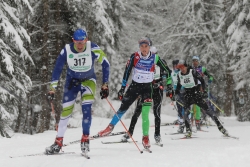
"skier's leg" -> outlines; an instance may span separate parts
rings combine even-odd
[[[67,124],[71,115],[72,114],[75,102],[75,100],[79,91],[80,91],[80,86],[76,86],[78,87],[73,87],[69,90],[66,86],[64,89],[63,102],[63,110],[61,114],[60,120],[58,126],[58,130],[57,137],[64,137],[64,134],[67,128]]]
[[[206,110],[206,114],[209,115],[216,124],[219,130],[220,131],[225,135],[227,136],[228,134],[227,130],[225,129],[221,123],[216,115],[210,110],[209,109],[207,103],[200,97],[201,98],[197,99],[197,105],[198,105],[203,109],[204,109],[205,112]]]
[[[157,88],[153,90],[153,111],[155,119],[155,134],[153,135],[158,136],[160,136],[160,132],[161,118],[161,107],[163,96],[163,90],[162,90],[158,88]]]
[[[135,126],[140,115],[141,114],[142,106],[141,98],[139,96],[138,98],[136,108],[132,117],[129,128],[129,131],[131,135],[133,134]]]

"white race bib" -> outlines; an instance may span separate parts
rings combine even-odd
[[[91,42],[89,41],[87,41],[86,46],[86,50],[83,52],[77,53],[73,53],[70,48],[70,45],[67,44],[66,46],[67,56],[67,63],[69,67],[72,71],[79,72],[85,72],[89,71],[92,67],[92,61],[91,46]]]
[[[190,69],[189,74],[185,75],[181,75],[181,71],[180,70],[179,74],[181,85],[185,88],[191,88],[195,86],[195,82],[192,74],[192,69]]]
[[[133,71],[133,80],[138,83],[148,83],[153,81],[154,77],[154,73],[149,71],[145,71],[139,70],[134,68]]]

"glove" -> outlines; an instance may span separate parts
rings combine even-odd
[[[203,93],[201,94],[203,99],[207,99],[208,98],[208,94],[207,91],[203,91],[205,92],[201,92]]]
[[[169,96],[172,101],[176,101],[176,95],[172,94]]]
[[[52,83],[51,81],[50,87],[50,91],[54,91],[55,93],[58,83],[58,81],[53,81]]]
[[[108,85],[107,83],[104,83],[101,88],[101,89],[100,93],[101,99],[107,98],[109,94],[109,90]]]
[[[166,92],[166,97],[170,97],[171,96],[172,98],[173,94],[173,89],[172,85],[167,85]]]
[[[54,100],[55,96],[54,97],[55,93],[55,92],[51,90],[50,90],[47,95],[48,100],[50,101]]]
[[[121,101],[123,98],[123,96],[125,89],[126,88],[122,86],[118,93],[118,97]]]

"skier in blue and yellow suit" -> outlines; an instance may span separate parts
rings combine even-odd
[[[99,46],[92,42],[88,41],[87,34],[83,29],[77,29],[73,35],[73,43],[67,44],[65,46],[61,51],[57,59],[52,75],[52,81],[50,87],[50,92],[54,93],[56,89],[58,81],[60,77],[62,71],[65,64],[67,64],[67,75],[65,83],[63,99],[63,109],[58,127],[58,132],[54,144],[46,148],[46,153],[51,154],[58,153],[63,145],[63,140],[64,134],[66,130],[68,121],[72,113],[78,92],[81,92],[82,106],[83,119],[82,120],[82,131],[81,148],[83,152],[89,149],[89,137],[91,122],[91,106],[94,101],[94,97],[96,89],[96,75],[94,69],[94,62],[96,59],[102,65],[103,79],[102,77],[103,83],[102,88],[100,93],[102,98],[106,98],[109,93],[108,89],[109,69],[110,66],[106,56]]]

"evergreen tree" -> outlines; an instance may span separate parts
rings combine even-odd
[[[221,27],[219,26],[223,12],[222,8],[223,6],[220,0],[190,0],[183,9],[183,11],[174,27],[173,26],[172,32],[168,38],[170,45],[168,48],[168,52],[172,55],[172,58],[177,57],[184,59],[190,64],[192,56],[196,55],[200,56],[200,63],[207,68],[209,72],[213,75],[214,79],[211,90],[213,94],[217,97],[218,101],[218,106],[225,109],[226,115],[231,115],[231,106],[229,109],[228,106],[232,103],[231,99],[233,90],[231,86],[233,81],[232,75],[225,73],[226,69],[229,66],[225,63],[229,60],[228,59],[227,53],[229,49],[226,45],[226,40],[225,31],[222,31]]]
[[[62,109],[61,102],[61,97],[63,89],[62,81],[65,79],[65,69],[59,82],[55,100],[53,101],[54,107],[56,113],[55,118],[51,117],[51,112],[52,110],[51,105],[48,101],[46,95],[49,90],[50,81],[51,77],[51,73],[54,67],[55,61],[64,45],[71,42],[71,36],[69,32],[70,30],[71,21],[69,17],[69,11],[67,7],[66,0],[59,1],[47,0],[40,1],[36,0],[32,0],[31,4],[34,9],[34,13],[27,16],[27,27],[26,27],[31,35],[31,45],[29,45],[29,51],[34,58],[36,66],[28,70],[31,78],[34,85],[31,91],[29,100],[33,105],[38,105],[37,110],[32,110],[31,113],[30,125],[32,130],[30,133],[42,132],[49,129],[54,129],[55,124],[59,122],[60,117],[60,113]]]
[[[250,53],[250,32],[249,34],[250,26],[250,5],[249,1],[245,0],[240,0],[238,1],[235,0],[231,1],[224,1],[224,12],[221,21],[220,30],[226,30],[226,34],[227,39],[226,43],[228,48],[229,48],[227,54],[228,59],[227,63],[229,64],[227,71],[233,78],[235,82],[233,84],[231,83],[233,89],[236,90],[234,94],[235,114],[237,115],[239,109],[237,104],[237,100],[236,100],[240,93],[244,94],[246,101],[246,105],[244,109],[245,112],[250,112],[249,97],[248,95],[250,90],[249,81],[250,81],[249,76],[248,78],[250,69],[248,63],[249,65]]]
[[[28,104],[23,104],[23,100],[26,101],[28,89],[31,85],[31,81],[29,77],[25,72],[27,62],[31,62],[33,65],[33,61],[30,56],[24,45],[26,42],[30,42],[30,38],[27,32],[20,24],[20,15],[23,8],[25,8],[31,12],[32,8],[27,0],[21,0],[17,1],[13,0],[2,0],[0,4],[0,75],[1,79],[0,92],[0,132],[2,136],[9,136],[6,128],[16,126],[20,127],[19,121],[15,126],[12,121],[17,118],[18,113],[25,112],[26,106]],[[20,120],[25,118],[19,118]]]

